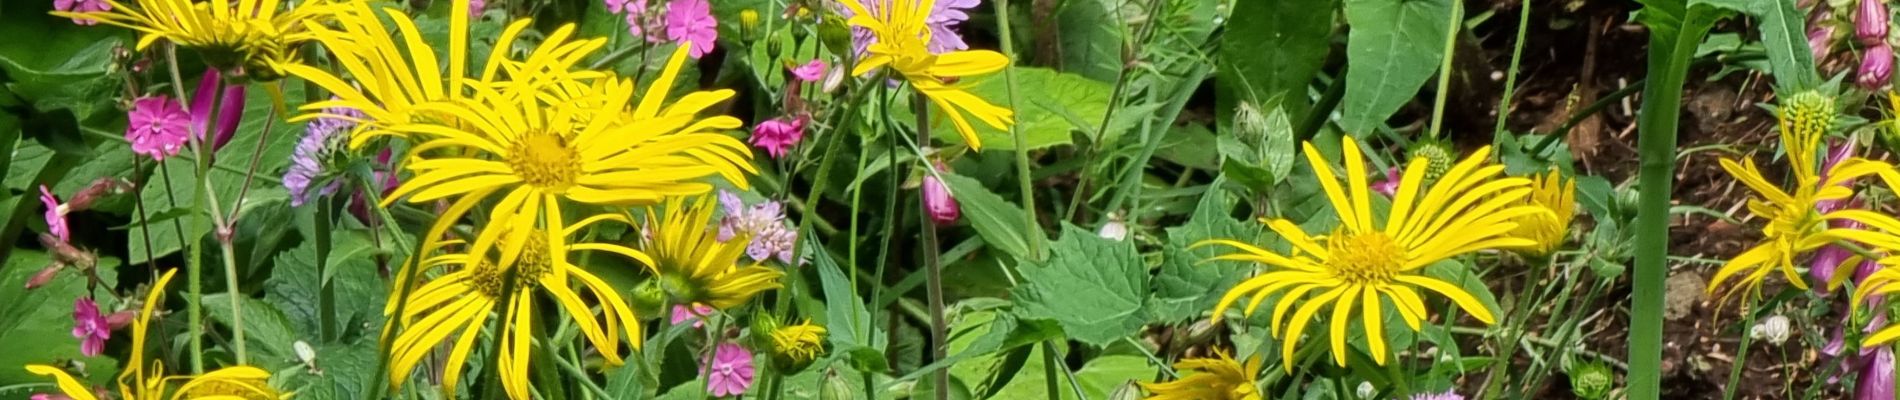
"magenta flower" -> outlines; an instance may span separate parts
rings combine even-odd
[[[222,147],[230,141],[235,132],[244,112],[245,90],[244,85],[223,85],[222,74],[216,69],[207,69],[197,89],[192,95],[189,113],[192,117],[192,138],[203,138],[211,112],[212,93],[217,93],[218,101],[215,139],[212,143],[212,151]]]
[[[812,82],[816,82],[824,78],[825,72],[827,67],[825,62],[819,59],[815,59],[805,64],[791,69],[791,74],[797,81],[807,83]]]
[[[1868,357],[1858,369],[1858,373],[1855,400],[1894,400],[1894,372],[1895,356],[1891,346],[1881,346]]]
[[[77,13],[95,12],[110,11],[111,7],[110,3],[104,0],[54,0],[54,6],[56,10],[61,11]],[[98,21],[74,18],[73,22],[80,25],[94,25]]]
[[[65,217],[68,211],[66,207],[61,205],[58,200],[45,185],[40,185],[41,194],[40,199],[46,209],[43,216],[50,232],[62,242],[70,242],[70,231]]]
[[[709,315],[715,310],[709,306],[701,304],[694,304],[690,309],[683,305],[674,305],[670,319],[670,323],[674,325],[678,325],[691,320],[693,328],[702,328],[704,325],[704,321],[701,316]]]
[[[191,117],[177,101],[165,96],[142,97],[134,102],[134,106],[128,116],[129,124],[125,135],[130,142],[134,152],[161,161],[165,158],[178,154],[189,137],[189,125]]]
[[[754,375],[753,355],[743,347],[732,343],[721,343],[715,348],[708,366],[701,371],[707,383],[707,391],[714,396],[723,397],[743,395],[753,383]]]
[[[469,0],[469,14],[471,18],[477,18],[483,13],[486,4],[486,0]]]
[[[110,330],[108,321],[100,312],[97,306],[90,298],[82,297],[75,301],[73,316],[75,325],[71,332],[74,337],[82,340],[81,347],[81,353],[86,356],[97,356],[102,352],[104,343],[110,336]]]
[[[750,138],[751,144],[762,149],[773,158],[781,158],[786,154],[802,140],[805,117],[791,119],[783,118],[772,119],[756,125]]]
[[[689,56],[696,59],[712,51],[717,39],[717,22],[711,13],[710,6],[707,0],[673,0],[668,3],[665,18],[665,39],[690,44]]]
[[[1856,38],[1865,46],[1876,46],[1886,41],[1889,22],[1889,14],[1885,4],[1885,0],[1860,0],[1854,18]]]
[[[935,174],[925,174],[921,189],[925,207],[928,215],[932,221],[940,225],[949,225],[955,223],[960,218],[960,211],[959,204],[945,184],[941,182]],[[937,169],[942,170],[947,169],[938,163]]]
[[[1394,196],[1401,180],[1401,173],[1399,167],[1395,166],[1387,169],[1384,179],[1370,185],[1371,190],[1389,197]]]
[[[1891,76],[1895,59],[1895,55],[1891,47],[1883,42],[1869,47],[1863,55],[1863,59],[1856,76],[1856,83],[1862,87],[1871,90],[1876,90],[1887,85]]]
[[[735,193],[722,190],[718,198],[725,212],[720,224],[720,229],[716,238],[722,242],[730,240],[742,233],[750,235],[752,241],[747,247],[747,256],[756,261],[776,259],[785,265],[795,265],[794,248],[798,236],[796,232],[789,228],[784,216],[782,204],[776,201],[768,201],[748,207]]]

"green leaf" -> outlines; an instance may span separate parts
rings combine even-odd
[[[1819,84],[1812,54],[1806,38],[1806,14],[1797,8],[1794,0],[1754,0],[1748,12],[1758,20],[1763,45],[1768,55],[1770,70],[1776,81],[1778,89],[1792,93],[1814,88]],[[1709,1],[1710,5],[1717,5],[1715,1]]]
[[[1052,256],[1045,263],[1020,269],[1023,283],[1012,291],[1019,311],[1024,317],[1056,320],[1073,339],[1097,346],[1105,346],[1135,332],[1144,324],[1144,294],[1148,289],[1148,273],[1131,243],[1108,240],[1074,226],[1065,226],[1061,240],[1054,243]]]
[[[1271,185],[1276,185],[1285,179],[1292,169],[1296,156],[1295,133],[1283,107],[1277,107],[1267,111],[1264,141],[1258,145],[1262,165],[1271,176]]]
[[[1022,226],[1024,219],[1021,208],[991,192],[979,182],[970,178],[945,172],[941,174],[943,181],[957,200],[965,217],[983,240],[992,247],[1021,259],[1028,259],[1027,228]]]
[[[1014,67],[1018,93],[1021,99],[1015,110],[1016,129],[1030,150],[1072,143],[1071,131],[1094,132],[1107,110],[1113,88],[1109,84],[1072,74],[1034,67]],[[1008,107],[1007,86],[1001,72],[964,80],[962,84],[973,95],[1001,107]],[[971,117],[971,123],[986,150],[1014,150],[1015,141],[1006,130],[994,129]],[[932,105],[932,134],[946,143],[965,143],[943,111]],[[1119,130],[1111,129],[1103,136],[1105,141],[1118,136]]]
[[[1449,0],[1346,0],[1345,12],[1351,28],[1347,48],[1349,65],[1339,124],[1345,131],[1364,133],[1375,131],[1390,116],[1415,96],[1441,63],[1452,4]]]
[[[293,348],[295,341],[316,342],[314,332],[297,330],[283,312],[269,303],[253,298],[246,297],[240,299],[243,312],[243,325],[251,363],[273,369],[289,365],[297,356]],[[231,302],[227,293],[205,294],[203,298],[205,312],[211,319],[228,327],[236,326]]]
[[[1502,316],[1501,308],[1493,295],[1485,285],[1481,277],[1476,274],[1469,265],[1453,260],[1444,260],[1427,266],[1423,271],[1423,275],[1446,282],[1459,287],[1465,292],[1471,295],[1494,316]],[[1432,291],[1420,289],[1421,295],[1430,298]]]
[[[53,383],[51,378],[28,374],[22,367],[28,364],[62,365],[63,360],[77,360],[85,365],[85,374],[91,378],[79,378],[97,385],[110,386],[118,371],[118,361],[110,356],[81,357],[79,347],[81,342],[71,335],[73,303],[76,299],[87,295],[86,279],[70,269],[62,271],[46,285],[32,290],[24,289],[25,281],[52,261],[48,255],[33,250],[15,249],[0,269],[0,322],[0,341],[7,350],[0,354],[0,387],[29,383]],[[116,283],[117,259],[101,258],[99,268],[103,286],[92,294],[104,312],[112,312],[110,288]]]
[[[1122,36],[1131,25],[1123,23],[1115,18],[1116,14],[1114,7],[1119,3],[1100,0],[1076,0],[1065,2],[1057,11],[1057,24],[1061,31],[1058,38],[1062,55],[1062,70],[1100,81],[1113,82],[1122,72]]]
[[[275,257],[272,274],[265,282],[264,301],[281,310],[299,332],[311,332],[312,343],[320,327],[318,308],[321,281],[326,279],[334,286],[336,321],[338,321],[340,337],[348,337],[352,327],[379,325],[382,316],[382,307],[388,294],[386,282],[377,275],[377,266],[370,257],[362,255],[350,256],[345,249],[366,247],[368,240],[356,239],[361,231],[345,230],[331,233],[338,248],[332,252],[326,266],[328,278],[320,278],[316,266],[315,240],[307,240]],[[359,333],[373,338],[374,330]]]
[[[817,267],[824,296],[826,312],[820,323],[828,327],[830,341],[838,348],[863,348],[880,349],[884,346],[885,338],[882,329],[872,322],[870,313],[865,309],[864,300],[856,295],[847,276],[822,245],[818,244],[811,230],[801,236],[806,242],[804,248],[809,249],[811,258]],[[868,341],[860,337],[858,326],[868,326],[871,334]]]
[[[1149,310],[1155,321],[1176,322],[1198,317],[1212,308],[1223,293],[1253,268],[1246,263],[1231,261],[1204,261],[1228,250],[1220,246],[1192,248],[1195,243],[1211,239],[1232,239],[1250,243],[1258,230],[1227,215],[1235,204],[1220,188],[1218,179],[1202,197],[1192,218],[1183,226],[1167,228],[1168,241],[1162,252],[1162,264],[1155,278],[1155,292],[1149,303]]]
[[[1287,113],[1303,117],[1310,106],[1306,88],[1323,66],[1330,48],[1338,0],[1252,0],[1234,2],[1230,21],[1248,21],[1226,25],[1228,32],[1222,37],[1219,57],[1215,61],[1221,77],[1215,81],[1221,96],[1217,99],[1220,120],[1227,120],[1238,101],[1266,102],[1276,100]]]
[[[127,30],[74,24],[68,19],[46,15],[52,8],[51,2],[12,2],[0,16],[0,36],[13,39],[0,42],[0,76],[10,92],[33,104],[36,110],[70,109],[82,121],[94,114],[113,110],[111,101],[122,83],[107,73],[114,62],[111,50],[120,45],[131,46],[131,36]]]

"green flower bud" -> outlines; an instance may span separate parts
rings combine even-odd
[[[835,368],[827,371],[823,380],[822,380],[818,398],[821,400],[856,400],[855,390],[850,383],[841,376]]]
[[[818,30],[818,35],[821,41],[829,51],[835,54],[849,54],[855,51],[852,30],[840,14],[828,12],[823,15]]]
[[[1788,97],[1780,106],[1778,116],[1784,123],[1783,129],[1788,129],[1802,137],[1826,133],[1836,118],[1837,112],[1833,99],[1827,97],[1816,91],[1811,90]]]
[[[1245,143],[1254,144],[1264,140],[1266,134],[1267,124],[1266,117],[1254,103],[1249,101],[1242,101],[1237,105],[1231,124],[1235,137]]]
[[[631,303],[638,315],[654,316],[659,315],[671,315],[660,313],[662,305],[666,298],[666,294],[655,279],[648,279],[635,286],[632,292]]]
[[[1446,142],[1430,139],[1426,139],[1414,143],[1408,150],[1408,158],[1415,159],[1423,158],[1428,161],[1428,168],[1421,187],[1428,187],[1446,174],[1456,162],[1456,151]]]
[[[1569,374],[1573,394],[1582,399],[1591,400],[1605,399],[1615,386],[1615,377],[1610,368],[1599,362],[1590,362],[1576,365]]]

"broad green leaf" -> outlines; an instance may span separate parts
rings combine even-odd
[[[1259,230],[1228,215],[1234,204],[1216,181],[1201,199],[1192,218],[1182,226],[1167,228],[1168,242],[1162,250],[1162,261],[1159,272],[1155,278],[1155,292],[1149,303],[1149,310],[1155,320],[1161,322],[1176,322],[1195,318],[1211,310],[1222,294],[1255,267],[1246,263],[1230,261],[1207,261],[1213,257],[1231,250],[1221,246],[1192,247],[1195,243],[1211,239],[1231,239],[1251,243]]]
[[[275,256],[271,276],[265,282],[264,301],[275,306],[283,312],[299,332],[309,332],[307,340],[315,344],[320,325],[318,306],[321,279],[316,268],[316,254],[314,240],[306,240],[297,246]],[[351,337],[351,328],[378,324],[382,317],[382,307],[388,295],[388,283],[378,276],[377,266],[368,255],[346,256],[347,252],[334,249],[324,271],[334,291],[336,319],[341,337]],[[344,230],[332,233],[340,247],[361,247],[347,244],[357,241],[351,238],[359,231]],[[375,331],[371,330],[354,334],[373,337]]]
[[[1794,0],[1753,0],[1748,12],[1758,20],[1762,43],[1768,55],[1770,71],[1775,78],[1777,88],[1792,93],[1814,88],[1819,84],[1812,53],[1806,38],[1806,14],[1796,7]],[[1721,2],[1707,1],[1711,5],[1722,7]]]
[[[806,240],[805,248],[810,250],[809,256],[817,267],[824,296],[826,313],[819,322],[828,327],[829,338],[835,348],[848,348],[861,347],[881,349],[885,341],[882,328],[871,321],[871,315],[864,307],[865,300],[857,296],[851,283],[834,258],[815,239],[809,230],[802,238]],[[868,327],[870,332],[869,341],[860,338],[860,327]]]
[[[1066,2],[1056,11],[1057,26],[1061,31],[1057,38],[1060,42],[1059,48],[1062,53],[1062,70],[1099,81],[1113,82],[1123,70],[1121,63],[1123,35],[1134,26],[1117,20],[1114,8],[1119,3],[1101,0],[1075,0]]]
[[[1305,116],[1310,106],[1306,88],[1323,66],[1330,48],[1338,0],[1255,0],[1234,2],[1230,21],[1248,21],[1226,25],[1228,32],[1222,37],[1219,57],[1214,61],[1219,70],[1217,107],[1223,128],[1236,104],[1241,101],[1260,103],[1277,100],[1286,113],[1296,116]]]
[[[1296,140],[1294,129],[1283,107],[1267,110],[1264,140],[1257,145],[1262,165],[1271,176],[1271,184],[1276,185],[1285,180],[1287,176],[1291,171],[1296,157]]]
[[[1027,242],[1028,228],[1021,225],[1024,218],[1020,207],[991,192],[979,182],[970,178],[945,172],[941,174],[943,181],[957,200],[963,215],[977,232],[991,247],[1021,259],[1028,259],[1029,251]]]
[[[246,335],[247,350],[252,363],[272,370],[286,366],[298,358],[293,347],[296,341],[316,342],[314,332],[297,330],[284,313],[269,303],[253,298],[245,297],[240,299],[243,316],[242,324]],[[228,293],[204,294],[203,309],[210,319],[230,329],[235,329],[234,314]]]
[[[0,387],[32,383],[53,383],[52,379],[29,374],[22,367],[29,364],[61,365],[63,359],[83,362],[91,384],[109,387],[120,366],[118,360],[110,356],[84,357],[80,354],[80,341],[71,335],[73,305],[76,299],[88,295],[86,279],[72,269],[64,270],[46,285],[32,290],[23,289],[26,280],[52,261],[46,253],[16,248],[0,268],[0,322],[0,342],[7,351],[0,351]],[[101,257],[99,267],[103,286],[90,294],[105,313],[113,312],[110,289],[117,281],[116,269],[119,264],[116,259]],[[114,340],[118,340],[118,334],[130,334],[123,330],[114,332]]]
[[[1447,0],[1346,0],[1345,13],[1351,27],[1347,46],[1348,66],[1340,126],[1348,132],[1369,133],[1381,126],[1385,120],[1416,95],[1440,64],[1453,4]]]
[[[33,104],[36,110],[70,109],[82,121],[95,114],[111,112],[112,100],[119,92],[122,82],[107,73],[114,63],[112,51],[116,46],[131,46],[131,35],[127,30],[98,26],[80,26],[68,19],[46,15],[52,8],[52,2],[8,2],[6,12],[0,14],[0,37],[12,38],[0,42],[0,76],[10,92]]]
[[[1014,71],[1020,103],[1016,105],[1014,117],[1018,134],[1024,135],[1024,144],[1032,150],[1071,143],[1071,131],[1090,133],[1097,129],[1107,109],[1113,89],[1109,84],[1080,76],[1041,68],[1016,66]],[[1000,72],[978,77],[967,78],[960,84],[972,94],[997,106],[1007,108],[1009,99],[1004,74]],[[971,117],[971,122],[986,151],[1006,151],[1015,149],[1015,141],[1006,130],[994,129]],[[944,116],[942,109],[932,106],[932,133],[934,137],[948,143],[965,143],[949,119]],[[1119,135],[1119,130],[1111,129],[1102,136],[1106,142]]]
[[[1048,319],[1058,322],[1073,339],[1097,346],[1105,346],[1137,331],[1144,323],[1144,295],[1148,290],[1148,273],[1131,243],[1108,240],[1074,226],[1066,226],[1061,239],[1054,243],[1052,256],[1044,263],[1021,268],[1022,284],[1012,291],[1020,314],[1027,318]]]

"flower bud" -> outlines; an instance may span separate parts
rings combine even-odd
[[[24,285],[25,289],[34,289],[44,285],[56,276],[59,271],[65,267],[64,264],[55,262],[42,269],[31,276]]]
[[[1886,41],[1890,16],[1883,0],[1860,0],[1854,20],[1856,37],[1864,46],[1875,46]]]
[[[1374,398],[1378,392],[1376,388],[1370,381],[1362,381],[1357,387],[1356,392],[1359,398]]]
[[[1117,385],[1113,391],[1108,395],[1107,400],[1138,400],[1143,398],[1141,389],[1137,383],[1133,381],[1127,381],[1120,385]]]
[[[1830,24],[1821,24],[1815,26],[1807,32],[1807,40],[1811,55],[1817,63],[1826,57],[1831,49],[1835,28]]]
[[[137,318],[137,312],[133,310],[122,310],[107,315],[106,317],[108,328],[115,331],[122,329],[127,326]]]
[[[758,29],[760,16],[756,10],[750,9],[746,9],[741,12],[739,17],[741,30],[741,37],[750,39]]]
[[[1609,367],[1599,362],[1580,363],[1569,371],[1569,376],[1573,394],[1579,398],[1589,400],[1597,400],[1606,398],[1614,387],[1615,383],[1615,377]]]
[[[849,54],[854,52],[852,27],[851,29],[839,14],[827,12],[822,19],[818,29],[818,35],[822,44],[831,52],[835,54]]]
[[[839,375],[835,368],[828,370],[824,378],[820,389],[818,398],[821,400],[856,400],[856,389],[851,386],[849,382]]]
[[[1763,340],[1773,345],[1779,345],[1785,342],[1790,336],[1790,323],[1788,317],[1781,315],[1773,315],[1756,324],[1751,329],[1749,334],[1752,339]]]
[[[1863,55],[1862,62],[1858,70],[1856,81],[1861,87],[1870,90],[1877,90],[1889,84],[1895,56],[1890,46],[1885,43],[1881,43],[1868,48]]]
[[[102,177],[94,181],[89,185],[73,195],[65,205],[69,213],[87,210],[96,201],[103,197],[127,193],[131,188],[131,184],[123,179],[115,177]]]
[[[631,305],[639,315],[660,315],[662,304],[666,298],[666,294],[659,284],[658,279],[648,279],[635,286],[630,299]]]
[[[948,225],[953,224],[960,218],[960,209],[957,201],[943,183],[939,180],[935,174],[928,174],[923,177],[922,192],[924,205],[928,215],[933,222],[939,225]]]
[[[1428,168],[1425,176],[1421,183],[1422,187],[1428,188],[1438,179],[1448,173],[1452,165],[1456,162],[1455,153],[1450,144],[1442,141],[1432,140],[1421,140],[1413,144],[1408,150],[1408,158],[1413,159],[1422,158],[1428,160]]]

